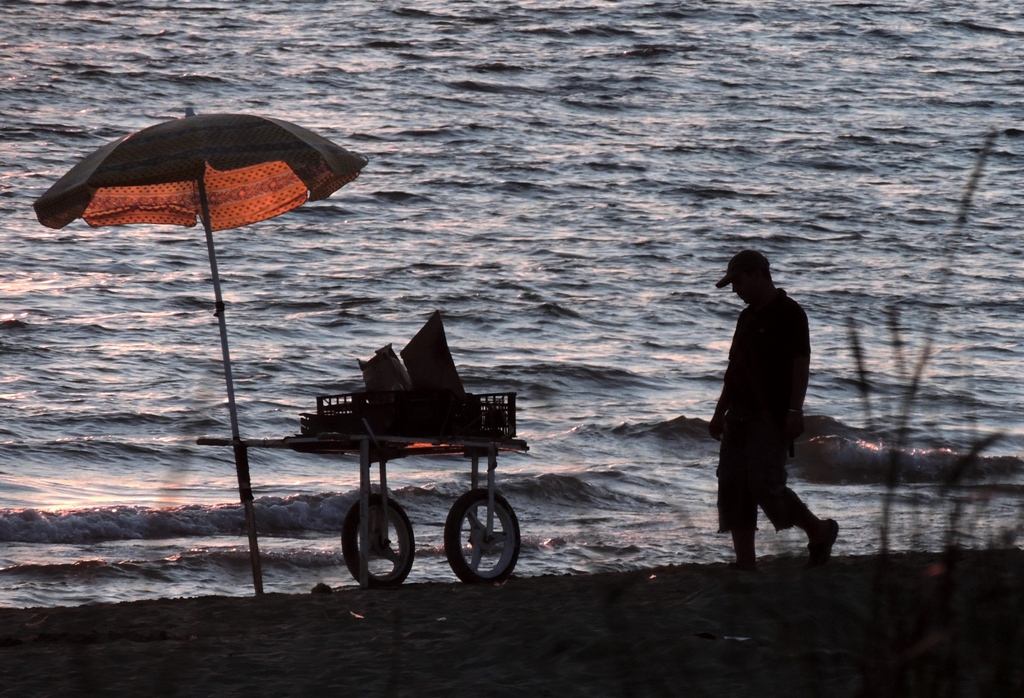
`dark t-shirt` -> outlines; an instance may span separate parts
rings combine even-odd
[[[733,338],[725,380],[729,388],[730,403],[729,409],[745,415],[769,417],[780,425],[785,424],[792,386],[792,374],[793,364],[797,357],[810,356],[809,330],[806,314],[798,304],[779,289],[777,296],[764,308],[756,312],[749,306],[740,313]]]

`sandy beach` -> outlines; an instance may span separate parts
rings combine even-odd
[[[825,567],[806,571],[799,557],[763,559],[759,573],[735,572],[722,565],[680,565],[637,572],[514,579],[503,585],[411,584],[395,590],[342,589],[327,593],[240,598],[202,597],[63,608],[0,609],[0,696],[133,695],[308,696],[329,695],[404,696],[688,696],[1021,695],[1024,680],[1024,551],[964,551],[949,559],[938,553],[835,558]]]

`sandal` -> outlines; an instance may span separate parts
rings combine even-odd
[[[742,565],[736,562],[731,562],[727,564],[727,569],[735,571],[753,572],[757,572],[757,568],[756,564]]]
[[[839,528],[838,523],[833,520],[829,519],[824,522],[827,528],[826,535],[822,541],[814,544],[810,543],[807,545],[810,555],[806,567],[811,568],[821,566],[827,563],[831,556],[832,548],[837,539]]]

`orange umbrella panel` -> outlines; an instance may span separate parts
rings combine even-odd
[[[207,164],[204,182],[209,206],[211,229],[215,231],[235,228],[277,216],[305,203],[308,197],[307,186],[285,162],[271,162],[224,172],[218,171]],[[139,223],[169,224],[193,227],[201,211],[197,182],[182,181],[140,186],[104,187],[96,190],[81,217],[93,227]]]

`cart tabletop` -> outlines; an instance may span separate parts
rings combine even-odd
[[[516,439],[460,438],[456,439],[434,440],[427,438],[386,435],[348,434],[326,432],[311,436],[300,435],[276,438],[231,440],[223,438],[201,437],[196,440],[197,445],[214,446],[233,446],[237,444],[250,448],[286,449],[304,453],[327,454],[346,454],[359,455],[362,443],[368,441],[371,448],[378,451],[385,451],[389,460],[408,456],[425,455],[451,455],[455,454],[474,455],[486,454],[492,448],[499,452],[525,452],[529,450],[526,440]]]

